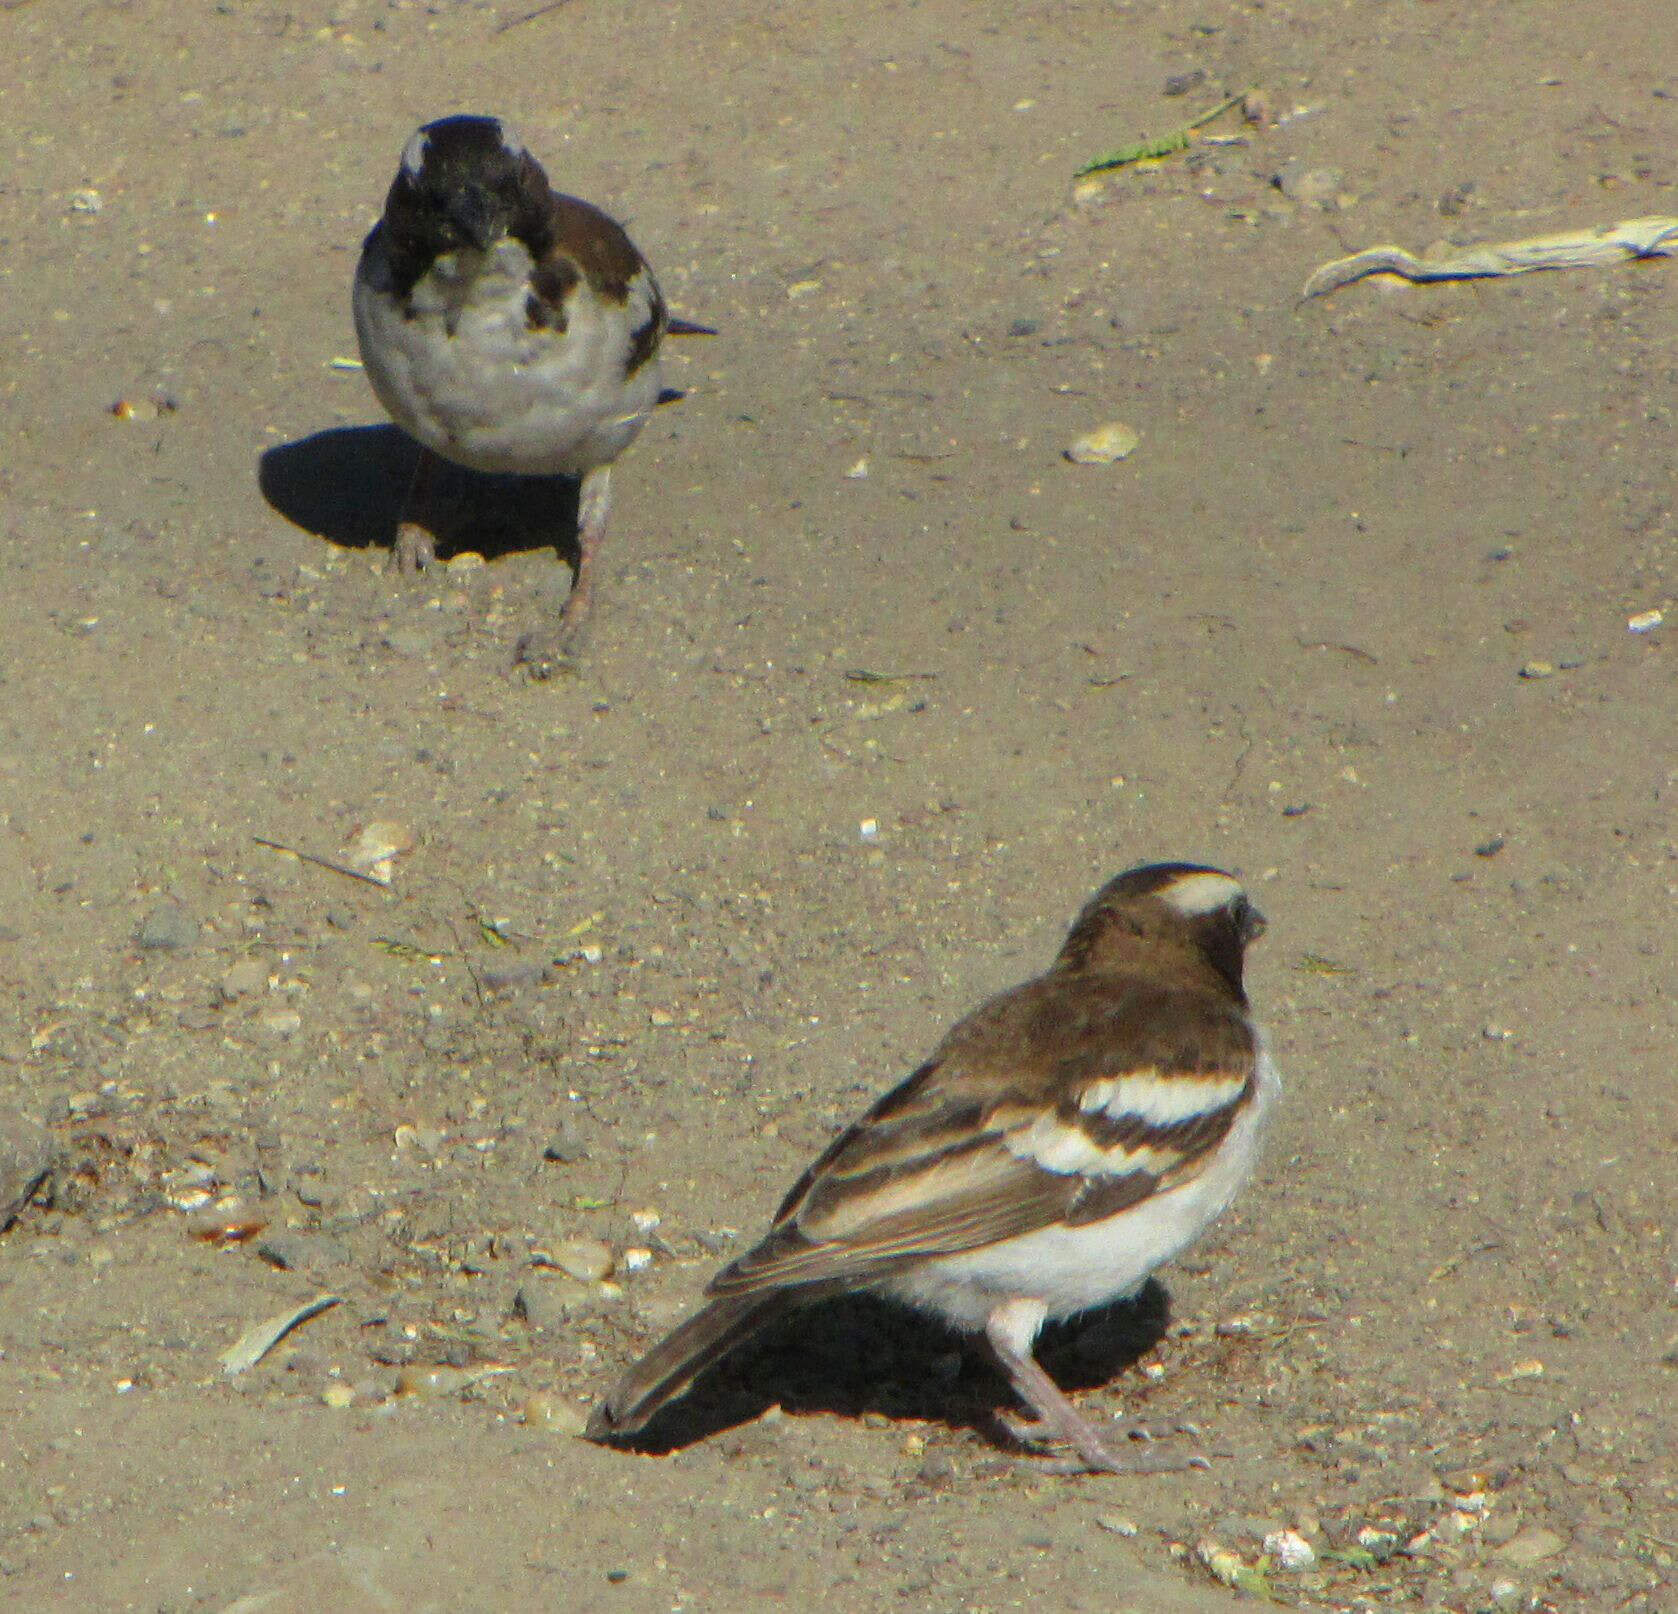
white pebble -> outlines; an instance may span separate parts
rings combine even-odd
[[[1313,1547],[1299,1532],[1290,1528],[1266,1534],[1263,1539],[1263,1549],[1283,1570],[1300,1571],[1310,1568],[1316,1561],[1317,1556]]]
[[[1075,464],[1104,464],[1125,459],[1135,450],[1139,442],[1138,434],[1130,427],[1116,421],[1106,423],[1077,437],[1064,451],[1065,458]]]

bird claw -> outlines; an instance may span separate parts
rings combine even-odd
[[[1169,1438],[1137,1425],[1119,1432],[1123,1445],[1116,1444],[1089,1426],[1083,1439],[1076,1439],[1039,1420],[1027,1420],[998,1413],[999,1420],[1010,1437],[1023,1447],[1070,1441],[1077,1455],[1039,1460],[1042,1471],[1053,1476],[1097,1472],[1144,1474],[1212,1469],[1210,1461],[1204,1453],[1183,1450]],[[1176,1430],[1198,1440],[1201,1433],[1190,1424]]]
[[[432,534],[416,523],[405,520],[399,524],[393,551],[397,570],[403,576],[414,576],[435,560],[435,540]]]
[[[561,675],[574,675],[579,671],[575,636],[562,633],[529,632],[521,636],[516,644],[513,662],[514,668],[523,668],[527,677],[533,681],[545,681]]]

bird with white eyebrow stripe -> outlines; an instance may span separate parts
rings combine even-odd
[[[1115,1443],[1077,1410],[1036,1361],[1032,1348],[1043,1325],[1135,1294],[1155,1268],[1184,1249],[1222,1212],[1253,1165],[1261,1124],[1280,1087],[1243,989],[1244,949],[1265,927],[1235,878],[1215,869],[1169,862],[1135,868],[1108,882],[1085,906],[1047,972],[984,1003],[949,1032],[924,1065],[839,1136],[792,1187],[764,1240],[711,1279],[709,1303],[637,1362],[595,1412],[587,1433],[602,1442],[633,1438],[708,1365],[796,1305],[860,1290],[890,1297],[985,1337],[1016,1392],[1037,1417],[1023,1435],[1068,1443],[1089,1469],[1152,1472],[1204,1462],[1162,1443]]]

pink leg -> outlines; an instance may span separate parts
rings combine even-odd
[[[1044,1308],[1036,1301],[1011,1301],[994,1308],[986,1324],[986,1338],[1016,1392],[1036,1415],[1036,1421],[1015,1432],[1029,1439],[1055,1439],[1070,1444],[1087,1469],[1121,1473],[1167,1472],[1208,1466],[1204,1457],[1178,1451],[1162,1443],[1140,1443],[1132,1450],[1117,1450],[1090,1421],[1081,1415],[1036,1361],[1031,1348],[1044,1317]]]
[[[414,511],[422,502],[437,465],[437,457],[422,446],[404,502],[395,540],[394,553],[398,571],[405,576],[415,575],[435,559],[435,540],[433,534],[413,518]]]
[[[604,538],[610,507],[610,465],[599,465],[582,476],[579,499],[578,566],[571,591],[551,632],[535,631],[520,638],[514,661],[527,667],[532,678],[545,679],[572,666],[593,600],[595,583],[594,560]]]

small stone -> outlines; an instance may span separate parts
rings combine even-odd
[[[1285,1529],[1266,1533],[1262,1539],[1263,1551],[1283,1569],[1292,1572],[1307,1570],[1316,1564],[1317,1552],[1297,1530]]]
[[[1292,159],[1279,168],[1272,181],[1290,200],[1299,204],[1332,211],[1343,205],[1344,174],[1340,169],[1332,167],[1307,168],[1299,159]]]
[[[172,897],[155,905],[143,918],[135,934],[135,943],[143,950],[183,950],[191,946],[196,934],[196,923],[183,906]]]
[[[413,1364],[403,1367],[398,1373],[394,1389],[395,1395],[435,1399],[459,1395],[489,1377],[510,1370],[501,1366],[488,1364],[471,1367],[457,1367],[435,1364]]]
[[[298,1011],[290,1007],[277,1005],[261,1012],[256,1018],[265,1033],[276,1040],[288,1040],[302,1029],[302,1017]]]
[[[220,983],[221,995],[229,1002],[241,996],[260,990],[265,986],[268,972],[266,966],[258,959],[245,959],[231,966],[223,973]]]
[[[1522,1601],[1522,1589],[1519,1583],[1506,1577],[1499,1577],[1492,1582],[1489,1588],[1489,1596],[1497,1609],[1518,1609]]]
[[[0,1232],[11,1225],[58,1162],[59,1152],[57,1142],[45,1126],[21,1114],[0,1112]]]
[[[1505,1513],[1492,1516],[1482,1528],[1482,1540],[1491,1548],[1501,1547],[1519,1533],[1522,1521],[1517,1514]]]
[[[580,1282],[598,1282],[610,1276],[615,1264],[609,1249],[597,1240],[578,1238],[557,1242],[546,1253],[548,1264]]]
[[[354,1404],[356,1397],[354,1389],[348,1384],[341,1381],[331,1381],[322,1392],[320,1399],[326,1407],[336,1410],[346,1409]]]
[[[550,1162],[564,1164],[574,1164],[588,1157],[587,1147],[569,1126],[563,1125],[550,1138],[543,1150],[543,1159]]]
[[[522,1410],[523,1423],[528,1427],[550,1433],[567,1436],[582,1436],[588,1421],[581,1409],[573,1402],[553,1391],[538,1391],[529,1396],[524,1402]]]
[[[1198,88],[1206,82],[1207,75],[1203,69],[1197,68],[1168,76],[1162,87],[1162,93],[1167,97],[1178,97]]]
[[[1064,457],[1074,464],[1105,464],[1125,459],[1137,448],[1139,440],[1138,434],[1130,427],[1120,422],[1107,422],[1079,436],[1064,451]]]
[[[254,1247],[259,1258],[282,1270],[319,1272],[334,1266],[343,1259],[341,1250],[331,1241],[319,1235],[279,1231],[262,1234]]]
[[[1523,665],[1519,670],[1519,676],[1524,679],[1535,680],[1554,676],[1557,670],[1555,663],[1545,658],[1534,658]]]
[[[1528,1525],[1500,1547],[1494,1554],[1500,1561],[1518,1566],[1530,1566],[1545,1561],[1562,1551],[1566,1544],[1559,1534],[1542,1526]]]
[[[1134,1537],[1138,1532],[1138,1527],[1134,1521],[1125,1515],[1113,1513],[1099,1515],[1096,1521],[1101,1528],[1115,1534],[1125,1537]]]
[[[481,983],[486,990],[499,992],[510,991],[541,983],[547,972],[547,965],[540,959],[516,959],[500,965],[481,966],[479,974]]]
[[[513,1309],[533,1329],[552,1331],[560,1328],[574,1315],[598,1305],[602,1297],[592,1288],[572,1278],[563,1277],[531,1277],[521,1283],[514,1296]]]

